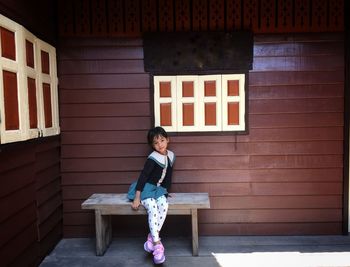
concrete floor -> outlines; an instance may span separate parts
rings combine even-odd
[[[307,266],[328,267],[350,266],[350,236],[270,236],[266,237],[258,236],[221,236],[199,237],[199,257],[192,257],[190,238],[179,238],[169,237],[162,240],[165,247],[166,262],[159,266],[202,267],[226,267],[230,266],[241,267],[249,266],[260,267],[264,266],[293,267]],[[51,253],[45,258],[39,267],[103,267],[154,266],[151,255],[143,250],[143,238],[114,238],[104,256],[95,256],[95,239],[80,238],[78,239],[62,239]]]

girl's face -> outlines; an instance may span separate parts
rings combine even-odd
[[[166,155],[167,153],[167,147],[169,142],[169,138],[164,138],[166,137],[162,136],[159,135],[154,137],[152,145],[155,150],[159,153],[163,155]]]

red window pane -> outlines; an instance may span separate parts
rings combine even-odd
[[[6,29],[2,27],[0,27],[1,35],[1,44],[2,52],[1,50],[2,57],[4,57],[12,60],[16,60],[16,52],[15,37],[15,33]]]
[[[34,68],[34,48],[33,43],[27,40],[26,41],[26,62],[27,66]]]
[[[169,82],[160,82],[159,86],[160,90],[160,97],[171,97],[171,83]]]
[[[238,125],[239,123],[239,103],[237,102],[230,102],[232,103],[228,103],[228,125]]]
[[[45,128],[49,128],[52,127],[52,114],[51,95],[51,89],[49,84],[43,83],[43,90],[44,106],[45,124]]]
[[[15,73],[3,70],[3,82],[4,100],[5,122],[5,126],[6,130],[18,130],[19,128],[19,121],[18,98],[17,73]]]
[[[228,96],[239,96],[239,81],[237,80],[229,80],[228,83]]]
[[[205,96],[216,96],[216,81],[205,81],[204,84],[204,88]]]
[[[29,110],[30,128],[33,129],[38,128],[37,115],[37,110],[36,87],[35,80],[31,78],[28,78],[27,82],[28,84],[28,96]]]
[[[205,125],[216,125],[216,103],[205,103]]]
[[[193,126],[194,124],[194,104],[192,103],[184,103],[183,106],[183,126]]]
[[[193,97],[194,95],[194,86],[192,81],[186,81],[182,82],[182,96],[185,97]]]
[[[172,125],[171,114],[171,104],[169,103],[163,103],[161,104],[160,105],[160,122],[161,126],[170,126]]]
[[[47,52],[43,51],[41,51],[41,59],[42,69],[42,73],[49,74],[50,74],[49,58],[49,54]]]

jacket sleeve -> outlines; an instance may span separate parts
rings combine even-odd
[[[150,177],[150,175],[153,169],[154,169],[155,163],[153,160],[149,159],[147,159],[144,166],[143,170],[141,172],[137,182],[136,189],[137,190],[142,191],[145,185],[145,184]]]

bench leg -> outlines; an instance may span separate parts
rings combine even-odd
[[[96,236],[96,255],[98,256],[102,256],[105,252],[109,245],[112,239],[112,229],[111,216],[105,215],[101,215],[100,211],[99,210],[95,210],[95,216]]]
[[[191,209],[191,213],[192,229],[192,248],[193,256],[198,256],[198,222],[197,209]]]

